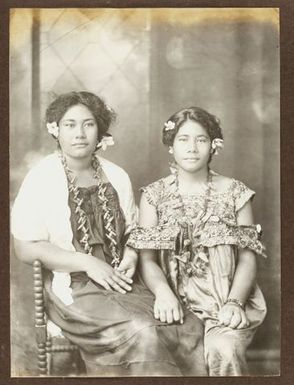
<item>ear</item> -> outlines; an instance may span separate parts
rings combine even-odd
[[[168,152],[170,153],[168,154],[173,154],[173,149],[170,145]]]

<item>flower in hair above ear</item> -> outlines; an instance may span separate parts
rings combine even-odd
[[[223,139],[219,138],[214,138],[212,142],[211,147],[214,151],[214,154],[218,155],[218,150],[222,149],[224,145],[224,143]]]
[[[113,109],[107,104],[105,104],[105,107],[108,111],[113,112]]]
[[[106,135],[108,136],[103,136],[101,140],[97,145],[97,149],[101,149],[100,148],[104,151],[106,150],[107,146],[112,146],[114,145],[114,141],[112,136],[110,135]]]
[[[165,129],[165,131],[173,130],[175,127],[175,122],[169,120],[169,121],[164,123]]]
[[[58,138],[59,134],[59,128],[56,122],[50,122],[52,123],[47,123],[46,126],[49,134],[53,135],[56,139]]]

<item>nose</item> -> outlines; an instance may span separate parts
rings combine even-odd
[[[76,138],[85,138],[85,132],[84,128],[82,124],[78,124],[76,127],[76,132],[75,134]]]
[[[195,140],[190,140],[188,144],[188,151],[191,152],[196,152],[196,153],[198,152],[198,148],[197,141]]]

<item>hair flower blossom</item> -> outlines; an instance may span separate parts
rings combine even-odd
[[[100,142],[98,143],[97,148],[98,149],[100,149],[101,148],[104,152],[108,146],[112,146],[114,145],[114,141],[112,136],[110,135],[106,136],[103,136]]]
[[[218,155],[218,150],[222,149],[224,145],[224,143],[223,139],[218,138],[214,138],[216,139],[213,139],[211,146],[211,147],[214,151],[215,149],[214,154]]]
[[[164,123],[165,129],[165,131],[173,130],[175,127],[175,122],[169,120],[169,121]]]
[[[52,123],[47,123],[46,126],[49,134],[53,135],[56,138],[58,138],[59,134],[59,128],[56,122],[50,122]]]

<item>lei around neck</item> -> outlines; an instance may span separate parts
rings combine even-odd
[[[93,153],[92,160],[92,167],[94,171],[93,177],[96,181],[98,186],[98,190],[97,194],[102,202],[103,220],[103,224],[108,245],[112,256],[112,260],[111,264],[116,268],[118,267],[121,259],[118,250],[118,246],[116,230],[114,224],[114,217],[108,204],[108,200],[105,193],[106,191],[106,187],[102,181],[102,167],[97,157]],[[67,177],[69,194],[70,192],[72,194],[75,205],[75,213],[78,218],[78,230],[82,232],[82,237],[78,241],[82,244],[86,254],[92,255],[93,248],[89,243],[89,227],[86,214],[83,208],[84,200],[81,196],[79,187],[76,184],[76,175],[73,175],[67,164],[65,156],[60,151],[58,154]]]

